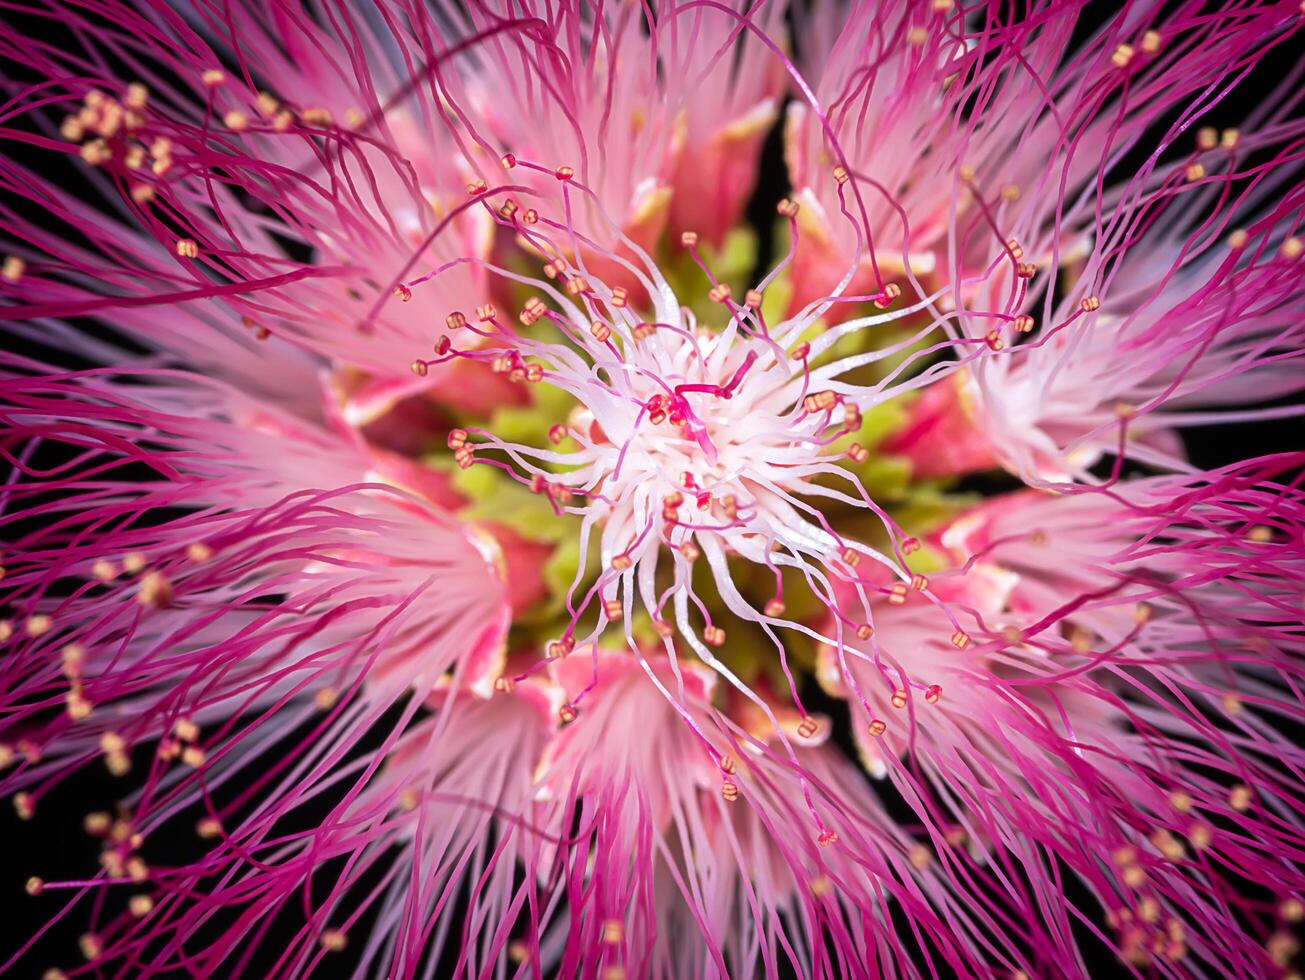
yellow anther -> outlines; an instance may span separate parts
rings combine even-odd
[[[177,240],[175,248],[176,254],[181,257],[188,258],[196,258],[199,253],[199,246],[193,239],[187,238]]]
[[[1240,812],[1244,812],[1250,808],[1253,798],[1250,788],[1242,784],[1237,784],[1230,789],[1229,794],[1229,804],[1233,810]]]
[[[26,267],[24,260],[15,256],[9,256],[4,259],[3,264],[0,268],[0,275],[7,281],[13,283],[19,282],[23,277]]]
[[[166,608],[170,606],[173,598],[173,588],[170,582],[161,572],[151,571],[142,577],[137,597],[138,601],[142,604],[158,608]]]
[[[21,791],[13,795],[13,804],[18,818],[22,820],[30,820],[34,816],[35,808],[35,803],[31,794],[25,791]]]
[[[323,711],[331,709],[338,702],[339,694],[335,687],[327,686],[317,691],[314,696],[314,706]]]
[[[900,296],[901,292],[900,286],[895,283],[887,283],[873,301],[874,305],[881,309],[885,309],[889,307],[896,298]]]
[[[75,721],[83,720],[92,713],[92,705],[84,696],[77,692],[71,692],[65,696],[66,711],[70,718]]]
[[[82,666],[85,660],[86,652],[80,644],[68,644],[61,649],[62,667],[64,674],[71,678],[80,676]]]
[[[1161,829],[1156,831],[1151,835],[1150,840],[1153,845],[1163,856],[1172,861],[1181,860],[1186,854],[1185,847],[1167,830]]]
[[[199,768],[206,762],[206,756],[203,750],[196,746],[188,746],[183,751],[181,755],[182,761],[187,765],[193,768]]]
[[[319,942],[322,948],[330,952],[342,952],[347,946],[347,935],[341,931],[332,929],[324,931],[319,938]]]
[[[221,822],[212,817],[204,817],[199,820],[196,825],[196,832],[198,836],[204,839],[210,839],[218,837],[222,832]]]
[[[95,960],[102,953],[102,944],[98,937],[93,933],[88,932],[79,937],[78,944],[83,956],[89,961]]]

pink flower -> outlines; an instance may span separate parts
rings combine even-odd
[[[983,339],[997,354],[923,397],[912,410],[913,422],[884,447],[911,457],[921,475],[961,472],[999,462],[1031,483],[1086,479],[1102,456],[1120,456],[1124,442],[1130,457],[1155,467],[1181,471],[1188,467],[1175,427],[1299,415],[1297,406],[1231,411],[1230,407],[1293,396],[1301,390],[1302,325],[1295,313],[1305,296],[1292,237],[1303,200],[1298,187],[1283,194],[1259,186],[1277,161],[1295,159],[1300,152],[1259,141],[1261,150],[1275,154],[1268,165],[1239,169],[1232,151],[1208,163],[1211,173],[1197,181],[1169,182],[1135,205],[1120,209],[1084,260],[1078,286],[1056,305],[1021,305],[1023,320],[1011,328],[992,328],[988,319],[961,318],[971,336]],[[1193,212],[1193,198],[1208,199],[1219,194],[1212,213]],[[1016,346],[1038,317],[1047,317],[1050,325]],[[935,454],[929,447],[941,434],[954,449]]]
[[[1137,2],[1086,25],[1076,7],[867,3],[445,4],[172,6],[145,0],[129,7],[57,6],[58,41],[41,37],[47,12],[0,40],[16,75],[4,113],[2,276],[0,680],[0,789],[37,829],[103,765],[122,790],[84,818],[101,860],[75,876],[42,873],[50,852],[17,837],[44,926],[0,958],[4,970],[58,960],[48,977],[107,972],[309,976],[341,963],[360,976],[1088,976],[1124,966],[1165,975],[1277,976],[1291,964],[1305,881],[1300,813],[1304,456],[1288,452],[1200,470],[1184,451],[1197,426],[1294,418],[1302,382],[1301,121],[1293,71],[1262,93],[1259,73],[1303,23],[1294,5],[1189,9]],[[1223,99],[1246,89],[1260,94],[1240,130],[1204,128]],[[778,259],[756,266],[760,205],[774,206]],[[765,149],[781,136],[793,192],[781,200]],[[980,500],[950,481],[974,473],[997,491]],[[64,951],[66,924],[80,934],[81,964]]]

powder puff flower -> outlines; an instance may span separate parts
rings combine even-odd
[[[1293,416],[1301,384],[1301,121],[1290,71],[1236,130],[1189,130],[1300,32],[1300,10],[1278,2],[1202,10],[1138,2],[1086,24],[1075,6],[751,2],[182,5],[142,1],[122,8],[60,3],[0,37],[14,76],[3,108],[0,313],[11,341],[0,359],[1,490],[0,788],[37,831],[73,807],[100,853],[71,870],[42,847],[23,848],[42,922],[0,969],[57,961],[49,978],[105,972],[307,976],[342,967],[358,976],[1090,976],[1104,963],[1166,975],[1275,976],[1291,968],[1304,885],[1299,726],[1304,512],[1299,453],[1197,469],[1182,445],[1195,426]],[[956,490],[951,476],[1004,469],[989,479],[990,500]],[[792,193],[775,189],[781,143]]]

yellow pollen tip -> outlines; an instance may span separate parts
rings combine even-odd
[[[320,935],[319,942],[322,948],[330,952],[342,952],[347,946],[347,938],[346,934],[338,930],[327,930]]]

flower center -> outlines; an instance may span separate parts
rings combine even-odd
[[[918,306],[844,319],[831,328],[821,317],[836,301],[890,308],[901,291],[890,283],[871,296],[830,297],[783,317],[764,298],[792,260],[797,239],[796,204],[784,200],[778,209],[790,229],[789,255],[738,302],[700,257],[691,231],[680,236],[690,275],[707,277],[709,305],[699,318],[654,260],[626,238],[620,252],[607,251],[546,213],[522,209],[510,200],[491,210],[543,264],[544,278],[484,262],[519,297],[518,323],[509,323],[492,303],[449,315],[434,358],[413,363],[419,376],[458,360],[472,361],[522,385],[540,386],[534,403],[558,414],[542,423],[455,427],[447,443],[462,471],[478,470],[536,493],[572,532],[567,584],[549,614],[548,656],[504,683],[525,679],[550,660],[608,641],[631,649],[663,644],[670,657],[692,652],[768,716],[772,713],[747,682],[774,666],[804,720],[795,672],[807,673],[820,646],[863,657],[848,641],[873,641],[873,601],[903,602],[911,590],[937,605],[923,574],[913,574],[907,557],[921,546],[874,498],[861,478],[871,470],[872,412],[882,414],[896,381],[913,359],[933,352],[912,350],[933,328]],[[586,192],[564,167],[554,175],[562,188],[562,216],[571,214],[570,195]],[[866,333],[875,327],[900,331],[890,346]],[[441,273],[443,266],[401,287],[400,296]],[[478,183],[471,194],[479,202],[490,192]],[[853,678],[852,695],[872,710]],[[958,640],[969,642],[946,608]],[[725,624],[741,638],[728,646]],[[550,589],[560,585],[550,564]],[[881,364],[901,352],[900,364]]]

